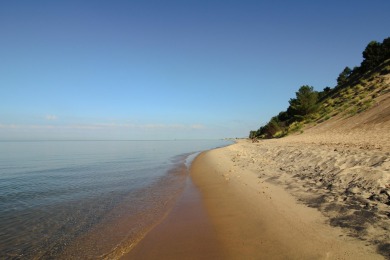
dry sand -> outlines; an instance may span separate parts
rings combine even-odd
[[[351,163],[344,155],[338,156],[338,152],[330,148],[324,150],[322,145],[304,146],[288,142],[288,139],[263,141],[255,145],[247,141],[242,141],[226,148],[211,151],[203,154],[194,162],[193,179],[201,191],[210,218],[217,231],[218,238],[230,259],[384,259],[376,253],[378,245],[382,254],[386,254],[389,236],[388,206],[375,199],[363,201],[357,193],[364,193],[363,188],[374,192],[381,189],[385,180],[377,176],[378,182],[372,181],[351,193],[348,189],[353,189],[354,178],[358,178],[355,173],[351,178],[346,177],[347,173],[341,170]],[[363,162],[362,168],[375,164],[377,175],[381,175],[380,171],[388,167],[383,162],[389,159],[375,153],[374,159]],[[328,187],[326,175],[333,176],[331,182],[335,184],[332,188]],[[352,161],[360,159],[352,156]],[[360,175],[364,175],[362,170]]]

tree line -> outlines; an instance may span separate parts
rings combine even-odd
[[[382,43],[375,41],[371,41],[364,50],[362,54],[364,58],[360,66],[357,66],[352,69],[346,66],[343,71],[339,75],[337,79],[337,87],[342,87],[350,82],[350,81],[375,68],[378,66],[390,57],[390,36],[389,38],[384,39]]]
[[[389,58],[390,60],[390,36],[382,41],[382,43],[375,41],[371,41],[366,47],[362,54],[363,58],[361,65],[353,68],[345,67],[343,71],[338,75],[337,84],[334,88],[326,87],[321,91],[315,91],[313,86],[305,85],[301,86],[295,94],[295,98],[291,98],[289,101],[289,106],[286,111],[282,111],[276,116],[272,117],[268,123],[258,129],[259,130],[250,131],[249,138],[276,138],[285,136],[290,132],[298,130],[301,125],[300,123],[310,117],[310,115],[316,112],[321,102],[331,94],[347,86],[369,71],[374,69]]]

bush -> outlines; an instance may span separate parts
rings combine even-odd
[[[304,125],[300,122],[294,122],[289,126],[288,131],[290,133],[296,132],[300,130],[301,130],[301,129],[303,126]]]
[[[357,114],[358,112],[358,108],[355,106],[352,107],[346,111],[346,115],[350,117],[351,117]]]
[[[279,131],[277,132],[272,136],[275,138],[280,138],[286,136],[287,133],[283,131]]]

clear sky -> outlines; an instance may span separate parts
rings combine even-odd
[[[146,0],[88,1],[21,1],[3,0],[0,4],[0,140],[25,139],[176,139],[243,137],[266,122],[272,117],[288,107],[288,101],[301,85],[312,85],[317,90],[335,86],[337,76],[345,66],[355,67],[362,61],[362,51],[371,40],[381,41],[390,35],[390,0],[320,1],[289,1],[203,0],[151,1]]]

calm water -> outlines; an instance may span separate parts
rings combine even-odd
[[[230,144],[225,141],[45,141],[41,142],[0,142],[0,259],[77,258],[116,258],[126,251],[164,217],[177,196],[183,188],[188,172],[188,164],[196,152]]]

